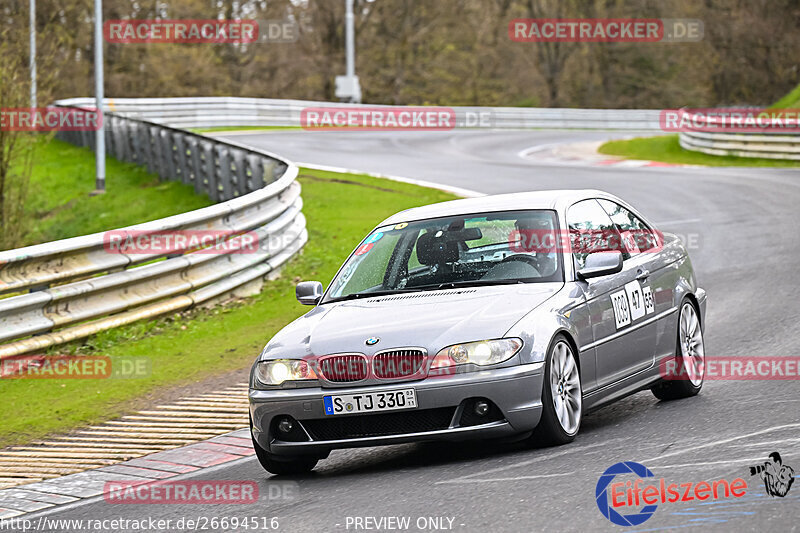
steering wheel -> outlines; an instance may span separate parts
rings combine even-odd
[[[502,260],[501,260],[499,264],[507,263],[514,261],[521,261],[527,263],[536,269],[537,273],[541,274],[542,270],[542,266],[538,258],[525,254],[515,254],[506,257]]]

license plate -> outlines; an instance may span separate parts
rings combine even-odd
[[[347,395],[325,396],[323,398],[326,415],[334,415],[397,410],[406,409],[412,409],[417,407],[415,389],[402,389],[393,391],[375,392]]]

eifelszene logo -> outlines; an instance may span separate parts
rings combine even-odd
[[[614,524],[625,526],[638,525],[649,519],[658,507],[654,504],[645,506],[633,513],[623,515],[614,509],[613,500],[609,501],[608,487],[618,475],[635,473],[640,479],[654,477],[653,473],[642,464],[634,462],[620,462],[609,467],[600,477],[596,486],[596,502],[601,513]]]
[[[750,467],[750,476],[758,475],[764,482],[766,493],[772,497],[784,497],[789,491],[794,480],[794,471],[792,467],[783,464],[779,452],[776,451],[769,454],[767,461],[760,465]]]
[[[603,473],[598,480],[595,493],[596,501],[600,512],[612,523],[623,526],[639,525],[648,520],[656,511],[659,503],[690,502],[744,497],[747,490],[747,482],[740,477],[730,481],[723,479],[712,481],[688,482],[669,482],[664,478],[657,479],[649,469],[640,463],[627,461],[614,464]],[[626,480],[618,479],[624,476]],[[629,510],[633,512],[624,513]]]

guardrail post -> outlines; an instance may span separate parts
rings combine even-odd
[[[218,201],[220,197],[217,187],[217,174],[215,150],[213,144],[206,140],[198,142],[201,152],[201,158],[202,162],[200,169],[202,170],[201,179],[202,192],[209,196],[214,201]]]
[[[247,163],[247,167],[245,168],[248,192],[254,191],[263,186],[263,180],[264,170],[262,162],[263,158],[251,155],[246,158]]]
[[[274,181],[276,172],[276,163],[273,161],[266,161],[262,160],[261,173],[258,177],[258,182],[264,186]]]
[[[149,169],[150,150],[149,131],[150,127],[146,124],[140,124],[138,127],[138,144],[137,163]]]
[[[235,196],[239,196],[250,192],[247,186],[246,165],[246,157],[244,152],[240,150],[231,150],[231,156],[233,168],[231,168],[231,178],[233,182],[233,191]]]
[[[114,116],[108,116],[110,125],[108,130],[112,140],[111,145],[111,151],[113,156],[120,161],[129,161],[128,152],[126,129],[125,125],[120,123],[121,121]]]
[[[175,180],[180,180],[180,176],[177,170],[176,161],[177,156],[176,152],[177,148],[175,141],[176,134],[170,130],[167,130],[162,133],[161,153],[162,171],[161,175],[162,179]]]
[[[221,190],[220,194],[221,200],[226,201],[235,197],[232,180],[231,163],[232,165],[231,154],[231,150],[225,146],[215,145],[215,150],[217,165],[217,177],[218,179],[217,188]]]
[[[196,137],[190,137],[188,142],[190,154],[188,156],[191,160],[191,170],[189,174],[189,177],[196,193],[201,194],[205,192],[203,188],[203,163],[200,143]]]
[[[177,175],[176,176],[183,184],[190,184],[189,167],[187,154],[186,139],[184,135],[175,133],[174,137],[175,149],[173,153],[173,164]]]

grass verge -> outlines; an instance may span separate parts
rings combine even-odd
[[[106,194],[89,196],[95,185],[95,161],[93,153],[87,148],[82,148],[60,141],[44,137],[37,142],[27,208],[29,225],[26,229],[23,245],[36,244],[130,225],[157,219],[204,207],[213,204],[207,196],[195,194],[191,186],[175,182],[161,182],[159,178],[142,167],[110,158],[106,158]]]
[[[770,107],[770,109],[783,108],[797,108],[800,104],[800,83],[795,88],[783,97]]]
[[[75,353],[110,356],[113,361],[132,356],[148,358],[151,375],[134,379],[45,379],[7,380],[0,385],[5,416],[0,431],[0,446],[22,443],[54,433],[62,433],[82,425],[96,423],[129,411],[132,402],[165,388],[193,384],[204,379],[249,366],[269,338],[287,323],[309,310],[294,299],[294,285],[299,279],[329,282],[342,261],[370,229],[384,218],[402,209],[453,199],[453,195],[433,189],[357,175],[301,169],[299,180],[303,187],[304,213],[307,218],[309,241],[302,254],[285,266],[281,278],[266,283],[260,294],[231,305],[209,311],[197,310],[110,330],[80,342],[53,348],[53,353]]]
[[[629,159],[658,161],[668,163],[725,167],[729,166],[746,167],[800,167],[800,161],[791,161],[762,158],[746,158],[730,156],[716,156],[694,151],[685,150],[679,145],[678,134],[665,136],[646,137],[624,140],[617,140],[606,142],[598,148],[598,152],[607,155],[621,156]]]

